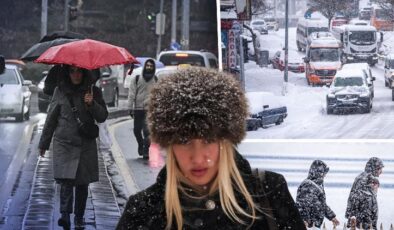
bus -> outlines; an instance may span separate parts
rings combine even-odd
[[[388,10],[377,7],[374,7],[372,10],[372,16],[371,14],[370,24],[375,27],[378,31],[392,31],[393,29],[393,20],[390,16],[390,12]]]

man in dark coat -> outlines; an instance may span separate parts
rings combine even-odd
[[[379,180],[371,174],[367,174],[364,179],[360,184],[358,190],[354,191],[349,198],[347,210],[346,214],[348,215],[348,227],[352,226],[351,219],[355,217],[355,226],[364,229],[368,229],[372,226],[373,229],[377,229],[378,210],[377,195],[377,190],[379,186]]]
[[[184,225],[185,230],[193,229],[238,230],[244,229],[257,230],[263,229],[270,230],[304,230],[306,229],[289,191],[285,179],[282,175],[268,171],[264,171],[264,178],[262,183],[256,174],[252,172],[250,165],[240,154],[236,152],[235,157],[236,164],[240,171],[248,189],[253,194],[266,194],[266,196],[254,196],[255,202],[260,204],[263,212],[250,228],[240,224],[235,224],[225,215],[221,206],[218,193],[213,197],[208,197],[202,200],[189,198],[185,196],[181,197],[182,202],[189,204],[191,208],[184,207],[183,211],[185,216]],[[117,225],[117,230],[134,229],[143,229],[150,230],[165,229],[166,225],[166,216],[164,195],[166,183],[166,168],[164,167],[160,172],[157,178],[156,183],[145,190],[134,195],[128,201],[123,214]],[[214,210],[207,210],[206,205],[208,199],[213,200],[216,204]],[[238,202],[242,206],[246,206],[244,199]],[[147,216],[150,216],[149,221],[145,221]]]
[[[146,113],[150,90],[157,81],[157,77],[155,76],[156,70],[155,63],[153,59],[148,59],[145,63],[142,72],[142,76],[138,75],[131,80],[129,88],[128,102],[130,110],[130,114],[134,119],[134,127],[133,131],[138,145],[138,154],[145,159],[149,159],[149,150],[150,144],[149,131],[146,122]]]
[[[357,191],[361,191],[365,186],[367,183],[368,175],[370,174],[375,177],[379,177],[382,172],[382,170],[384,166],[383,162],[380,158],[376,157],[371,157],[366,164],[364,172],[363,172],[356,177],[352,186],[351,190],[349,194],[345,216],[348,220],[352,215],[353,197],[356,196]]]
[[[335,214],[326,203],[326,197],[324,187],[324,177],[329,172],[329,168],[323,161],[319,160],[315,160],[311,165],[307,179],[302,182],[297,191],[296,204],[300,212],[302,219],[307,223],[308,227],[320,227],[325,217],[331,221],[332,221],[334,226],[340,225],[338,221]]]

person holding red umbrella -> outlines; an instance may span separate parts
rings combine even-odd
[[[98,128],[96,122],[103,123],[107,118],[108,112],[100,90],[91,83],[91,71],[74,66],[64,65],[64,72],[61,76],[63,79],[55,90],[51,102],[39,144],[39,152],[41,157],[45,157],[45,151],[49,149],[50,144],[53,136],[53,166],[54,178],[60,185],[60,209],[61,217],[58,221],[58,225],[63,227],[63,229],[71,229],[70,213],[75,213],[74,220],[75,229],[84,229],[84,215],[88,193],[88,187],[90,183],[98,181],[99,177],[96,139],[98,135]]]

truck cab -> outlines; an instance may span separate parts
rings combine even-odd
[[[356,62],[367,62],[370,66],[374,66],[378,61],[377,50],[378,52],[378,40],[377,31],[375,27],[367,25],[344,25],[337,27],[333,27],[332,31],[335,37],[341,42],[342,46],[342,53],[341,58],[342,64]],[[380,43],[383,39],[382,33],[380,37]]]
[[[310,35],[306,52],[306,57],[304,58],[305,64],[305,69],[306,77],[308,85],[322,85],[331,84],[332,80],[334,77],[337,71],[341,66],[340,55],[340,44],[330,32],[317,32]]]

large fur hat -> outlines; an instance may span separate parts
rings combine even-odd
[[[239,144],[245,135],[245,130],[247,111],[247,104],[245,95],[237,81],[231,76],[214,70],[192,67],[175,73],[160,80],[151,91],[150,100],[148,111],[148,122],[152,140],[161,146],[166,147],[172,144],[186,143],[189,139],[198,138],[209,140],[226,139],[235,144]]]

